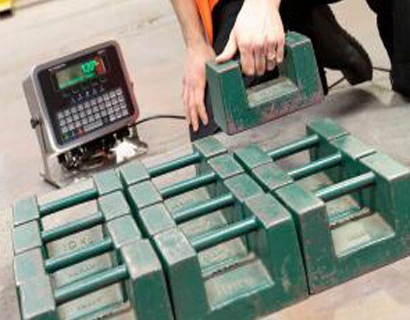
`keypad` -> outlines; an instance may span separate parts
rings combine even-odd
[[[98,97],[94,97],[84,100],[80,103],[73,106],[70,106],[57,113],[57,119],[62,137],[63,142],[74,140],[79,137],[90,132],[115,122],[129,116],[129,112],[122,89],[120,88],[105,93]]]

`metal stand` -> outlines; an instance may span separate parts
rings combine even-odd
[[[39,138],[43,162],[44,171],[40,172],[40,176],[49,184],[57,188],[63,188],[75,182],[86,179],[98,172],[109,169],[113,169],[129,161],[147,153],[149,147],[146,143],[140,140],[136,127],[130,129],[131,133],[130,137],[126,138],[122,141],[117,141],[115,146],[102,160],[97,166],[95,163],[84,163],[82,168],[68,169],[61,165],[58,160],[59,154],[55,153],[51,153],[46,151],[43,129],[41,122],[38,126],[37,130],[40,130]]]

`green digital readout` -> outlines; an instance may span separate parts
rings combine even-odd
[[[59,89],[62,90],[75,85],[83,82],[89,80],[93,79],[105,73],[106,71],[104,63],[102,57],[96,57],[96,58],[80,63],[74,65],[57,72],[56,77]]]

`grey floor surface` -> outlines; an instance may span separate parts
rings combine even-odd
[[[34,193],[43,194],[53,189],[40,180],[38,173],[41,167],[40,151],[34,133],[30,128],[28,111],[21,86],[22,80],[33,65],[109,38],[117,39],[123,48],[142,112],[142,117],[164,113],[183,114],[180,98],[184,52],[178,25],[167,0],[123,0],[119,1],[97,0],[87,1],[73,0],[21,1],[14,17],[0,21],[0,149],[0,208],[8,208],[15,199]],[[234,137],[219,136],[231,146],[243,145],[251,141],[260,142],[265,146],[272,146],[289,141],[303,134],[305,123],[313,117],[326,116],[336,120],[361,139],[406,165],[410,166],[410,139],[408,133],[410,129],[410,105],[399,96],[391,92],[387,74],[376,72],[374,81],[354,88],[342,85],[332,92],[323,104],[305,110]],[[272,319],[406,319],[410,316],[409,260],[405,259],[397,263],[314,297],[305,302],[277,314]],[[334,6],[336,13],[342,24],[362,42],[369,52],[375,65],[389,67],[388,60],[377,33],[374,15],[368,10],[364,1],[348,0]],[[186,123],[175,121],[159,121],[141,125],[140,130],[141,137],[150,144],[149,161],[156,162],[162,160],[164,152],[175,154],[187,149],[188,137]],[[0,319],[17,319],[16,305],[10,297],[12,293],[10,244],[9,233],[11,218],[5,210],[0,219],[0,246],[6,249],[6,254],[0,261]],[[330,81],[337,79],[339,74],[335,72],[329,72]]]

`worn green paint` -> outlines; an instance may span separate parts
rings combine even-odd
[[[160,261],[149,240],[138,240],[135,242],[121,247],[120,251],[129,274],[129,281],[126,281],[127,294],[133,307],[137,319],[142,320],[170,320],[174,319],[173,313],[167,287],[164,271]]]
[[[140,225],[145,237],[150,238],[155,235],[162,232],[172,228],[176,228],[176,224],[169,211],[162,203],[161,203],[148,207],[140,211],[138,218]]]
[[[378,153],[329,119],[316,119],[307,125],[307,137],[265,152],[273,161],[304,151],[309,151],[311,163],[285,172],[277,163],[267,161],[263,150],[253,145],[234,152],[235,157],[266,192],[273,193],[291,212],[295,221],[305,262],[310,292],[315,293],[391,262],[409,253],[409,215],[410,198],[405,195],[405,189],[409,187],[409,170],[386,156]],[[317,190],[319,177],[313,176],[320,172],[325,175],[333,185]],[[310,177],[302,183],[296,182],[306,177]],[[308,142],[307,138],[312,138],[312,142]]]
[[[175,227],[180,224],[185,223],[221,210],[226,217],[231,221],[233,217],[240,217],[242,214],[244,202],[248,199],[262,193],[261,189],[247,174],[236,174],[244,170],[238,168],[238,164],[230,158],[233,161],[228,161],[227,165],[215,161],[220,165],[219,170],[223,173],[232,172],[232,177],[225,180],[219,180],[221,194],[208,200],[202,200],[182,209],[172,212],[165,206],[161,203],[146,207],[140,211],[137,218],[145,234],[145,236],[151,238],[160,233]],[[215,169],[216,165],[214,162],[213,166]],[[221,157],[216,157],[215,160]]]
[[[33,221],[13,228],[12,238],[13,236],[13,249],[14,255],[16,255],[32,249],[37,248],[42,246],[42,241],[41,237],[40,228],[37,221]]]
[[[154,184],[150,181],[145,181],[145,182],[134,185],[128,188],[127,192],[128,198],[134,217],[137,218],[139,211],[146,207],[153,205],[162,201],[162,197]]]
[[[307,297],[307,289],[302,259],[294,226],[290,214],[272,196],[265,194],[260,194],[245,202],[245,220],[240,219],[234,224],[190,240],[177,228],[170,229],[154,237],[154,243],[163,263],[167,278],[175,315],[177,319],[254,319],[280,309]],[[195,247],[200,251],[209,247],[239,236],[249,238],[251,252],[245,258],[244,262],[227,269],[222,269],[204,279],[199,261],[199,255]],[[253,259],[248,258],[255,255]]]
[[[14,252],[15,255],[34,248],[40,247],[46,252],[46,244],[63,238],[68,236],[91,228],[122,216],[131,214],[131,210],[122,192],[118,191],[114,191],[113,193],[109,193],[98,198],[97,203],[99,211],[97,213],[49,230],[43,231],[41,224],[41,219],[34,220],[28,223],[15,226],[13,230]]]
[[[405,191],[410,187],[410,171],[386,156],[379,153],[374,153],[373,149],[366,146],[351,136],[347,136],[334,140],[332,144],[333,148],[321,149],[329,154],[333,152],[335,148],[344,154],[343,166],[329,175],[338,184],[313,193],[302,188],[295,183],[277,190],[275,194],[287,207],[293,214],[298,230],[304,254],[310,292],[316,293],[338,284],[385,265],[409,253],[408,247],[410,201]],[[359,206],[352,207],[346,203],[345,210],[337,213],[337,217],[330,215],[329,206],[320,199],[331,200],[357,188],[369,186],[353,194]]]
[[[308,106],[321,102],[323,98],[323,92],[313,48],[309,39],[297,33],[289,32],[286,36],[286,51],[285,60],[279,67],[280,77],[276,79],[246,90],[238,62],[231,61],[224,64],[208,63],[206,70],[215,120],[219,127],[230,135],[253,127]]]
[[[105,227],[109,237],[97,243],[93,243],[76,250],[71,251],[64,255],[47,259],[43,252],[39,261],[38,256],[38,252],[42,253],[43,247],[40,245],[33,247],[29,250],[15,256],[14,265],[16,271],[15,275],[16,283],[20,284],[37,275],[46,274],[51,274],[68,267],[111,251],[115,249],[118,250],[121,246],[141,238],[141,234],[132,217],[128,215],[109,221]],[[27,260],[31,261],[28,265]],[[33,270],[37,270],[35,273]]]
[[[150,167],[146,167],[141,161],[135,160],[129,163],[122,165],[117,171],[125,188],[148,180],[186,167],[192,165],[199,164],[219,155],[221,155],[227,152],[227,150],[218,140],[213,137],[207,137],[196,141],[192,145],[193,151],[191,154],[185,155],[167,162]]]
[[[296,184],[291,184],[276,191],[277,196],[293,214],[298,230],[304,254],[310,291],[316,293],[333,286],[385,265],[408,254],[410,223],[409,219],[410,207],[410,201],[405,191],[410,189],[410,171],[388,157],[379,153],[372,153],[356,159],[355,165],[348,171],[349,175],[354,169],[358,175],[349,179],[349,183],[344,182],[313,193],[306,190]],[[358,209],[347,206],[344,217],[342,212],[338,212],[338,219],[344,221],[339,223],[330,221],[328,205],[320,199],[331,200],[357,188],[369,186],[357,193],[360,200]],[[352,148],[351,152],[356,155],[360,155],[357,148]],[[346,143],[338,145],[346,147]]]
[[[271,157],[265,152],[256,144],[252,144],[246,147],[234,150],[234,156],[237,161],[243,166],[248,173],[252,172],[253,169],[272,162]]]
[[[52,285],[49,276],[40,276],[27,282],[19,287],[18,291],[20,306],[20,312],[22,320],[58,320],[60,319],[54,297]]]
[[[38,220],[41,218],[65,209],[88,201],[97,199],[97,198],[113,192],[122,190],[122,185],[116,173],[112,169],[104,172],[94,175],[93,180],[94,184],[92,188],[75,193],[47,203],[40,206],[37,201],[37,197],[33,196],[16,202],[13,208],[14,226],[17,226],[34,220]]]
[[[108,237],[99,243],[93,244],[71,252],[65,255],[46,260],[38,247],[15,257],[14,266],[16,281],[18,288],[20,308],[24,319],[59,319],[57,310],[59,305],[69,302],[118,282],[124,282],[126,290],[126,297],[130,300],[133,310],[139,319],[173,319],[172,309],[169,300],[162,268],[158,259],[148,241],[141,240],[141,234],[133,219],[129,214],[109,221],[105,226]],[[114,249],[119,257],[120,265],[70,283],[56,290],[51,286],[48,273],[52,273],[75,264],[108,252]],[[30,295],[42,297],[40,299],[30,297]],[[150,300],[150,308],[146,307]]]
[[[19,300],[22,319],[60,319],[58,312],[58,306],[69,302],[119,282],[125,282],[126,294],[131,304],[133,310],[138,319],[145,320],[152,320],[156,319],[173,320],[173,315],[161,264],[148,240],[134,239],[134,241],[124,243],[118,250],[124,263],[115,267],[91,275],[66,285],[55,290],[52,286],[49,276],[42,274],[24,281],[18,288]],[[32,262],[37,261],[32,254]],[[115,220],[110,222],[114,224]]]
[[[330,141],[349,134],[345,129],[332,120],[328,118],[316,118],[311,121],[306,125],[306,129],[307,135],[317,135],[321,137],[326,140]]]
[[[195,151],[201,154],[201,156],[204,160],[208,160],[212,158],[223,154],[227,152],[227,150],[225,146],[215,138],[211,136],[196,141],[192,144],[194,151]]]
[[[130,162],[123,165],[118,169],[118,173],[120,177],[122,184],[126,187],[146,181],[150,179],[150,175],[147,169],[143,163],[139,160],[134,160]]]

